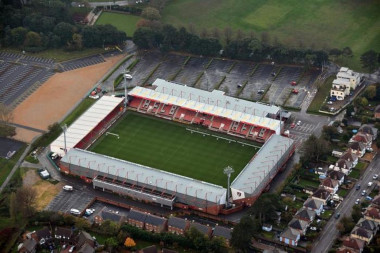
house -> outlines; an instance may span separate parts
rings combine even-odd
[[[356,225],[358,227],[360,227],[372,232],[373,236],[374,235],[377,233],[378,229],[378,224],[375,222],[371,220],[366,220],[368,219],[361,218]]]
[[[183,219],[171,216],[168,220],[168,232],[180,235],[182,235],[189,229],[190,223],[191,222],[186,219]]]
[[[280,235],[280,241],[286,244],[293,246],[297,246],[300,239],[300,233],[296,230],[288,227],[287,229],[283,231]]]
[[[328,191],[333,194],[334,194],[338,191],[339,187],[339,182],[336,180],[332,179],[328,177],[329,178],[324,179],[321,184],[320,186]]]
[[[73,231],[71,229],[67,228],[60,227],[56,227],[55,232],[55,233],[54,237],[62,242],[68,242],[72,240],[73,238]]]
[[[366,149],[365,145],[363,143],[359,142],[353,142],[349,144],[349,151],[355,154],[359,157],[360,157],[364,156]]]
[[[95,239],[88,233],[84,231],[82,231],[78,234],[77,239],[77,241],[76,248],[80,249],[86,244],[93,248],[95,247]],[[88,246],[83,247],[86,248],[88,248]]]
[[[80,253],[95,253],[95,251],[94,247],[93,247],[87,243],[86,243],[82,245],[77,252]]]
[[[295,217],[299,219],[307,222],[310,223],[314,220],[316,214],[315,211],[310,210],[306,208],[301,208],[295,215]]]
[[[51,241],[53,239],[50,230],[46,227],[40,230],[35,232],[35,236],[34,237],[32,233],[32,238],[33,238],[41,245],[45,244],[47,242]]]
[[[338,181],[339,185],[343,184],[345,176],[345,174],[343,172],[334,170],[330,170],[327,175],[330,178]]]
[[[149,214],[146,216],[145,223],[145,228],[148,232],[149,231],[156,233],[160,233],[164,231],[166,231],[167,224],[167,220],[168,219],[157,216]]]
[[[232,234],[233,229],[231,228],[224,227],[222,226],[216,225],[213,231],[213,237],[219,237],[224,239],[227,246],[229,247]]]
[[[380,105],[379,105],[377,106],[376,107],[374,112],[374,116],[376,119],[380,119]]]
[[[361,78],[359,74],[345,67],[342,67],[336,76],[337,78],[333,80],[332,87],[330,94],[331,97],[335,97],[338,100],[343,100],[346,96],[350,95],[350,91],[356,89],[360,84]]]
[[[372,140],[376,140],[378,132],[377,128],[375,128],[369,125],[365,124],[364,124],[359,128],[359,132],[365,133],[370,135],[371,137],[372,135]]]
[[[131,209],[128,215],[127,219],[127,223],[133,226],[137,227],[141,229],[144,229],[145,220],[147,215],[146,213],[142,212],[132,209]]]
[[[380,195],[377,195],[377,197],[376,195],[372,201],[372,206],[380,209]]]
[[[380,211],[379,209],[374,207],[375,206],[371,206],[367,208],[367,209],[364,213],[364,217],[365,219],[375,221],[375,222],[380,223]]]
[[[360,253],[362,252],[365,245],[364,241],[360,240],[356,238],[351,237],[347,237],[343,242],[343,246],[344,246],[349,249],[355,250],[356,252]]]
[[[352,168],[353,168],[357,165],[358,161],[358,156],[348,151],[347,151],[339,158],[345,160],[346,160],[352,163]]]
[[[126,217],[123,215],[118,214],[116,213],[107,211],[106,208],[103,208],[94,218],[94,222],[97,224],[101,225],[104,220],[109,220],[119,224],[123,223]]]
[[[139,251],[139,253],[158,253],[157,246],[155,245],[151,245],[153,246],[149,246],[144,248]]]
[[[313,199],[314,199],[322,201],[325,206],[327,202],[330,199],[331,195],[331,193],[325,189],[321,188],[319,188],[313,193],[312,198]]]
[[[334,170],[343,172],[346,175],[350,174],[352,168],[352,162],[342,159],[340,159],[335,163]]]
[[[269,232],[272,231],[273,226],[270,224],[263,224],[262,226],[262,230]]]
[[[190,229],[193,228],[197,229],[197,230],[203,234],[208,237],[210,237],[212,232],[212,228],[211,227],[207,225],[203,225],[199,223],[195,222],[192,222],[190,225]]]
[[[320,200],[311,198],[309,198],[304,202],[303,207],[308,209],[309,210],[313,211],[318,215],[320,215],[322,210],[323,210],[324,202]]]
[[[360,132],[356,134],[349,140],[349,143],[356,142],[360,142],[364,144],[367,149],[372,147],[372,136],[366,133]]]
[[[19,245],[18,250],[18,252],[23,253],[34,253],[36,252],[37,242],[32,238],[27,238],[23,243]]]
[[[360,227],[355,227],[351,232],[351,237],[359,239],[364,241],[368,244],[369,244],[373,237],[373,236],[372,232]]]
[[[303,220],[298,219],[294,218],[289,222],[288,227],[289,227],[298,231],[301,235],[305,235],[306,234],[306,230],[309,224],[309,223]]]

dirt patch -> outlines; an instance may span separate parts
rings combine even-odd
[[[78,69],[66,72],[55,74],[38,89],[18,106],[17,106],[13,112],[14,117],[13,122],[19,124],[43,130],[47,130],[49,125],[61,120],[64,116],[96,83],[111,67],[121,59],[125,55],[119,55],[107,59],[106,62]],[[21,140],[25,142],[30,142],[35,136],[39,135],[39,133],[22,129],[17,129],[15,139]]]
[[[28,169],[23,178],[23,185],[26,186],[32,186],[38,182],[40,180],[41,180],[39,176],[37,174],[35,169]]]

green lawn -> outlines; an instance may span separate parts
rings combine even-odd
[[[309,106],[307,110],[307,112],[319,113],[319,109],[320,109],[327,96],[329,96],[330,90],[332,86],[332,83],[335,78],[335,76],[330,76],[332,77],[327,78],[325,82],[319,86],[318,91],[313,100]]]
[[[361,172],[359,169],[354,168],[353,170],[352,168],[352,172],[348,175],[351,177],[357,179],[359,179]]]
[[[6,179],[12,169],[17,162],[20,157],[24,151],[26,147],[25,146],[21,148],[20,149],[10,160],[3,158],[0,157],[0,185],[4,184],[3,183]]]
[[[357,169],[362,170],[366,168],[367,167],[367,163],[362,162],[358,162],[356,166],[354,167]]]
[[[136,25],[140,18],[139,16],[135,16],[126,14],[116,13],[107,12],[103,12],[98,19],[97,18],[96,24],[100,25],[105,24],[110,24],[114,26],[119,30],[124,31],[127,35],[128,37],[132,37],[134,32],[136,29]]]
[[[315,181],[308,180],[304,179],[300,179],[300,182],[299,180],[298,185],[306,188],[319,188],[317,187],[321,184],[319,182]]]
[[[337,193],[338,195],[344,198],[347,196],[348,192],[348,190],[346,189],[340,188]]]
[[[233,167],[235,171],[232,175],[231,181],[235,178],[253,156],[260,149],[254,147],[234,142],[229,143],[229,141],[210,136],[206,136],[186,130],[187,126],[177,123],[152,117],[145,116],[134,112],[128,112],[127,116],[121,120],[109,131],[120,135],[120,140],[111,135],[101,137],[90,150],[95,152],[126,160],[189,177],[219,185],[226,186],[226,177],[223,173],[223,168],[229,165]],[[223,135],[222,138],[227,138],[233,140],[229,136]],[[200,129],[200,131],[206,132],[206,130]]]
[[[272,40],[276,38],[285,45],[294,46],[304,45],[308,47],[321,48],[342,48],[350,46],[354,53],[353,59],[345,60],[345,64],[356,69],[360,68],[359,56],[368,49],[380,50],[380,33],[378,27],[380,27],[380,1],[328,0],[309,1],[289,0],[188,0],[176,1],[172,0],[168,2],[162,13],[163,21],[170,24],[187,27],[192,23],[198,32],[205,28],[211,30],[216,27],[222,29],[229,26],[235,31],[239,29],[245,32],[253,31],[257,36],[264,31],[268,32]]]

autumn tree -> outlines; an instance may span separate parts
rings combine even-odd
[[[17,206],[18,210],[20,210],[23,216],[27,218],[32,216],[35,212],[36,196],[36,191],[33,187],[24,186],[22,187],[17,189],[15,197],[17,202]]]
[[[371,85],[367,87],[365,91],[364,95],[366,98],[371,100],[375,98],[376,96],[376,87],[375,85]]]
[[[124,243],[124,246],[128,247],[126,248],[131,248],[136,246],[136,244],[134,240],[132,238],[128,237],[127,237]]]
[[[110,237],[105,240],[105,244],[107,247],[110,253],[112,253],[114,248],[118,245],[118,242],[116,238],[114,237]]]
[[[160,20],[161,18],[161,16],[159,12],[156,8],[151,7],[147,7],[142,11],[141,16],[147,19],[152,21],[155,20]]]
[[[85,230],[85,231],[89,229],[91,226],[91,225],[86,219],[82,218],[77,218],[76,222],[75,223],[75,227],[79,229],[80,230]]]

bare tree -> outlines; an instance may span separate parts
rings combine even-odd
[[[194,24],[192,23],[190,23],[188,27],[189,33],[194,34],[196,34],[196,30]]]
[[[243,39],[244,35],[244,34],[241,29],[238,29],[236,32],[236,39],[239,40]]]
[[[13,136],[16,134],[15,129],[16,128],[7,124],[13,120],[13,114],[11,109],[7,106],[1,103],[0,104],[0,136],[2,137]]]
[[[249,33],[249,37],[251,40],[257,37],[256,36],[256,35],[254,31],[252,29]]]
[[[269,45],[270,43],[270,37],[268,32],[263,32],[261,35],[261,42],[264,44]]]
[[[231,27],[226,27],[223,32],[224,33],[224,37],[226,44],[229,44],[231,41],[233,34]]]
[[[16,194],[16,199],[18,206],[19,210],[20,210],[24,217],[30,217],[34,214],[35,210],[36,198],[36,193],[35,189],[31,187],[24,186],[22,187],[17,189]]]
[[[204,27],[201,31],[200,36],[202,38],[207,38],[208,37],[208,33],[207,28]]]
[[[220,32],[219,28],[215,27],[212,32],[212,37],[216,39],[219,39],[220,37]]]
[[[9,107],[2,103],[0,103],[0,121],[7,122],[11,122],[13,119],[13,115],[12,111]]]

